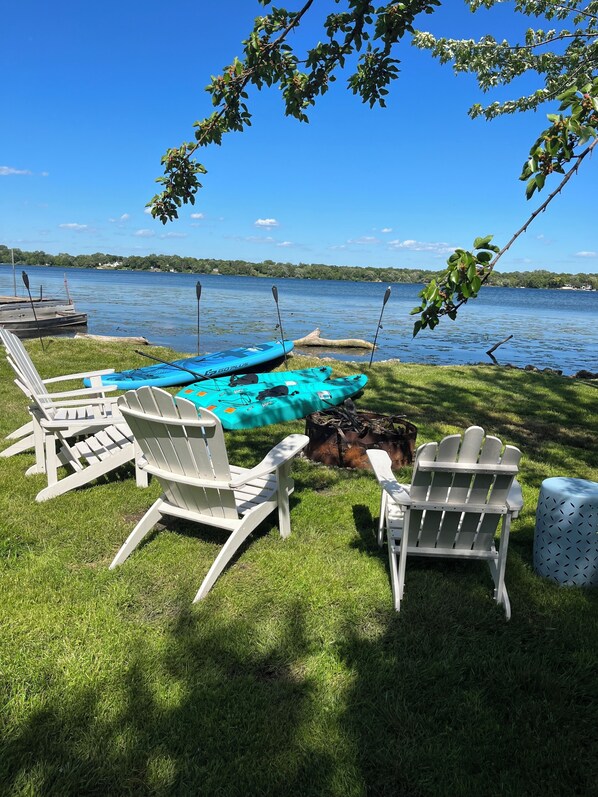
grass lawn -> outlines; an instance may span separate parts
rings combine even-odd
[[[22,475],[33,459],[27,453],[0,462],[0,795],[378,795],[598,795],[598,591],[562,588],[537,577],[531,567],[535,509],[541,480],[556,474],[598,480],[598,385],[552,376],[494,367],[437,367],[380,363],[372,368],[370,381],[359,407],[405,413],[419,427],[418,444],[476,424],[523,450],[521,477],[526,507],[513,526],[506,577],[514,616],[508,624],[492,599],[492,584],[486,564],[408,559],[405,597],[400,615],[392,611],[387,556],[374,542],[379,490],[371,473],[335,470],[303,460],[295,463],[290,539],[279,539],[275,515],[261,526],[202,603],[190,604],[218,549],[218,532],[180,522],[154,534],[115,572],[107,566],[136,521],[158,494],[158,484],[137,490],[130,467],[97,484],[36,505],[43,477]],[[114,365],[119,369],[141,363],[131,346],[52,338],[43,354],[38,340],[26,344],[43,377]],[[233,463],[254,465],[272,444],[291,431],[303,431],[303,421],[226,435]],[[25,402],[2,355],[0,365],[0,433],[2,437],[27,420]],[[292,368],[315,365],[314,359],[296,357]],[[335,373],[359,370],[340,362]]]

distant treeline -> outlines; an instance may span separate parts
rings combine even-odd
[[[105,253],[97,253],[86,255],[72,255],[65,253],[53,255],[40,251],[23,251],[15,247],[13,251],[15,266],[42,265],[64,268],[108,268],[134,270],[153,270],[205,274],[237,275],[276,278],[323,279],[372,282],[421,284],[428,282],[441,272],[423,269],[412,269],[333,266],[321,264],[299,264],[281,263],[268,260],[258,263],[239,260],[219,260],[154,254],[128,257]],[[598,290],[598,274],[581,274],[555,273],[545,270],[493,273],[488,284],[504,287],[551,288],[572,287]],[[11,263],[11,249],[0,244],[0,263]]]

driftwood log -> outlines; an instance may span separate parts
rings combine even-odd
[[[370,350],[374,349],[374,345],[370,342],[360,339],[326,339],[321,337],[320,330],[321,329],[317,328],[306,336],[294,341],[295,346],[312,347],[341,348],[360,348]]]
[[[79,338],[109,342],[116,342],[129,343],[139,345],[149,345],[149,341],[145,338],[140,336],[138,337],[134,336],[130,337],[109,336],[97,335],[85,333],[77,333],[74,338]]]

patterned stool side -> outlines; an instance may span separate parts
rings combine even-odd
[[[537,508],[533,558],[535,572],[562,585],[598,586],[598,484],[590,481],[559,477],[546,479],[542,484]]]

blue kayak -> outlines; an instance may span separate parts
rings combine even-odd
[[[157,363],[157,364],[101,376],[102,385],[115,385],[122,390],[135,389],[145,386],[159,386],[164,387],[189,384],[203,377],[217,377],[251,370],[280,359],[293,348],[293,342],[277,340],[251,346],[235,348],[203,356],[180,359],[167,364]],[[90,381],[86,378],[84,382],[87,387],[91,386]]]
[[[177,395],[213,412],[221,421],[223,428],[229,430],[254,428],[301,418],[313,412],[328,409],[359,393],[367,383],[368,377],[363,374],[333,379],[292,378],[293,371],[268,374],[271,378],[280,377],[277,384],[271,379],[269,384],[249,384],[242,387],[228,387],[216,392],[204,389],[210,383],[193,385],[181,390]]]

